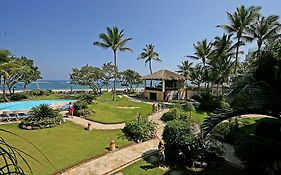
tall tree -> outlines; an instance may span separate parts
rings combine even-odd
[[[218,27],[220,27],[224,29],[227,32],[231,34],[235,34],[235,38],[237,39],[236,47],[235,64],[234,71],[235,75],[237,72],[237,68],[238,64],[239,48],[242,44],[242,37],[245,33],[245,32],[249,27],[256,19],[259,15],[259,10],[260,12],[261,7],[251,6],[247,8],[243,5],[239,6],[241,7],[237,7],[235,12],[231,14],[232,13],[227,12],[227,16],[229,20],[230,24],[228,25],[218,25]]]
[[[187,57],[198,60],[201,60],[203,66],[202,69],[202,78],[205,83],[205,89],[207,85],[208,76],[208,72],[206,63],[209,57],[212,52],[212,42],[208,42],[207,39],[203,39],[202,41],[199,41],[195,44],[193,44],[194,50],[195,50],[194,55],[189,55],[185,57]]]
[[[235,54],[235,49],[236,45],[234,45],[230,35],[223,34],[223,36],[221,37],[216,37],[213,43],[213,47],[214,49],[211,54],[209,58],[209,64],[212,76],[213,79],[215,84],[217,84],[217,94],[218,92],[218,88],[220,84],[222,84],[227,81],[231,73],[233,65],[233,57]]]
[[[251,41],[256,40],[258,49],[257,51],[257,55],[259,55],[260,54],[262,45],[265,44],[266,41],[280,37],[280,34],[277,33],[281,30],[281,25],[278,20],[280,16],[272,15],[267,17],[262,16],[258,16],[258,19],[252,24],[250,26],[247,31],[247,36],[245,36],[246,38],[247,39]]]
[[[129,92],[133,92],[134,90],[134,85],[136,90],[136,88],[137,88],[139,84],[143,83],[143,80],[141,80],[141,75],[137,72],[133,70],[129,69],[126,70],[122,72],[121,73],[121,79],[122,85],[127,87],[127,89]]]
[[[155,46],[151,44],[148,44],[142,51],[138,58],[137,57],[138,61],[140,59],[145,60],[145,66],[148,63],[149,64],[150,74],[152,74],[152,63],[151,65],[152,60],[159,62],[161,62],[161,59],[159,58],[159,54],[154,50]]]
[[[102,85],[107,87],[107,90],[111,79],[115,78],[114,77],[114,76],[115,71],[119,72],[117,71],[119,70],[114,70],[118,68],[116,67],[110,62],[108,63],[106,63],[102,65],[101,69],[103,73],[102,74],[101,81],[102,79]]]
[[[94,46],[97,46],[102,48],[105,49],[111,48],[112,52],[113,50],[114,62],[114,66],[117,67],[117,52],[118,50],[122,52],[127,51],[131,51],[133,50],[127,47],[126,46],[127,42],[133,39],[131,38],[123,38],[124,36],[124,30],[119,31],[118,27],[115,27],[111,28],[107,27],[107,31],[108,32],[99,34],[99,38],[100,38],[102,42],[98,42],[98,41],[93,43]],[[113,100],[115,99],[116,91],[116,84],[117,72],[115,69],[114,78],[113,96]]]
[[[179,72],[178,70],[178,72],[185,77],[186,80],[190,79],[192,66],[193,63],[191,63],[187,60],[183,61],[182,60],[181,65],[178,65]]]

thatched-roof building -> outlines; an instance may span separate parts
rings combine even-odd
[[[145,81],[145,89],[144,94],[147,99],[155,100],[160,101],[168,101],[174,99],[184,99],[185,94],[184,91],[184,80],[185,80],[183,76],[171,71],[167,70],[161,70],[154,73],[147,75],[141,78]],[[150,79],[150,83],[147,83],[147,79],[149,81]]]

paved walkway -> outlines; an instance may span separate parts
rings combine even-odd
[[[148,141],[133,145],[107,154],[101,157],[92,160],[86,163],[73,168],[66,171],[61,175],[75,175],[79,174],[84,175],[101,175],[112,174],[119,171],[126,166],[137,161],[145,155],[148,155],[155,152],[157,148],[159,141],[158,139],[154,139]],[[164,126],[162,122],[161,124],[160,118],[163,114],[169,110],[167,109],[153,114],[148,118],[160,124],[158,125],[157,136],[161,138]],[[76,117],[67,119],[71,121],[76,122],[78,121]]]
[[[104,124],[96,122],[91,121],[80,117],[73,116],[73,118],[64,118],[68,121],[75,123],[84,127],[87,127],[89,122],[91,124],[90,129],[104,130],[108,130],[123,129],[125,125],[125,123],[117,124]]]
[[[244,167],[241,160],[235,155],[234,146],[226,143],[222,143],[223,145],[223,147],[225,151],[224,155],[223,155],[226,161],[229,162],[235,166],[239,168],[243,168]]]

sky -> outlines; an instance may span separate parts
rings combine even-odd
[[[79,68],[87,64],[99,67],[104,63],[113,62],[113,56],[112,51],[93,46],[93,42],[99,41],[98,34],[106,32],[106,27],[111,27],[116,26],[120,29],[124,29],[125,38],[132,37],[133,39],[128,43],[127,47],[133,48],[133,52],[126,52],[122,53],[118,52],[117,59],[119,70],[132,69],[143,75],[149,74],[149,69],[142,60],[137,60],[137,58],[146,44],[153,44],[162,61],[161,63],[153,62],[152,67],[153,71],[164,69],[175,71],[180,62],[186,60],[184,56],[194,54],[193,43],[203,39],[213,40],[217,36],[221,36],[224,31],[216,26],[219,24],[228,24],[226,12],[233,12],[237,6],[244,5],[248,6],[253,5],[262,6],[262,15],[267,16],[272,14],[281,16],[281,0],[192,0],[99,0],[24,0],[0,0],[1,7],[0,14],[1,21],[0,28],[0,48],[9,50],[16,56],[25,56],[34,60],[36,66],[38,66],[42,74],[43,79],[50,80],[64,80],[69,79],[69,75],[73,68]]]

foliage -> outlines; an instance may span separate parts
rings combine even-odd
[[[179,70],[178,72],[188,80],[189,78],[190,80],[191,74],[192,64],[194,63],[191,63],[187,60],[183,61],[180,63],[182,64],[177,66]]]
[[[138,143],[139,142],[141,142],[146,141],[155,137],[156,135],[156,129],[157,131],[156,123],[155,123],[152,121],[150,121],[146,118],[139,116],[138,118],[130,122],[126,123],[125,127],[124,128],[124,132],[127,137]]]
[[[197,100],[195,101],[199,102],[199,106],[198,106],[200,110],[209,112],[213,112],[219,109],[224,109],[229,108],[229,106],[222,96],[216,96],[211,93],[212,92],[206,91],[208,92],[203,92],[199,94],[196,94],[192,96],[192,99]]]
[[[126,86],[129,92],[134,92],[134,90],[133,86],[135,86],[137,88],[139,84],[141,84],[143,82],[141,78],[141,75],[137,72],[133,70],[129,69],[126,70],[122,72],[121,73],[121,80],[122,84],[120,85],[125,86]]]
[[[92,104],[93,100],[94,100],[96,99],[96,95],[94,94],[85,94],[82,96],[82,100],[86,102],[88,105]]]
[[[97,94],[99,89],[101,92],[102,85],[103,87],[101,80],[103,76],[103,73],[101,69],[97,67],[94,67],[87,65],[80,68],[81,69],[75,68],[72,69],[72,73],[70,74],[70,78],[72,83],[77,84],[83,86],[88,86]]]
[[[138,60],[140,59],[145,60],[145,66],[148,62],[150,71],[151,75],[152,73],[151,61],[154,61],[152,60],[159,62],[161,62],[161,58],[160,60],[159,55],[154,49],[156,47],[152,44],[149,44],[145,46],[145,47],[140,54],[138,58]]]
[[[28,92],[30,95],[31,96],[42,96],[46,95],[47,96],[51,94],[53,92],[50,90],[32,90]]]
[[[85,118],[91,115],[92,114],[92,110],[90,110],[88,106],[88,102],[85,100],[77,100],[79,101],[75,101],[73,105],[74,107],[74,115],[77,116],[84,118]]]
[[[214,130],[211,131],[211,135],[218,140],[228,143],[233,144],[235,143],[238,137],[237,135],[238,133],[238,125],[237,123],[229,122],[223,122],[221,123],[212,129]]]
[[[161,120],[166,121],[164,122],[170,121],[176,119],[185,119],[187,118],[187,114],[183,109],[181,106],[176,106],[176,105],[174,106],[167,112],[162,115]]]
[[[111,79],[114,78],[114,73],[117,72],[118,72],[118,68],[115,66],[110,62],[108,63],[103,64],[101,68],[102,72],[102,78],[101,76],[102,85],[108,88],[109,84]]]
[[[281,141],[281,130],[280,132],[281,126],[281,120],[275,119],[261,119],[257,124],[255,130],[255,135],[268,138],[277,140]]]
[[[268,172],[274,170],[274,163],[272,162],[280,160],[281,150],[281,142],[262,137],[254,136],[249,135],[244,137],[240,140],[238,144],[235,148],[235,152],[243,161],[246,167],[246,168],[250,169],[252,173],[257,173],[264,172],[261,174],[271,174],[271,172]],[[274,173],[278,174],[278,171]],[[279,174],[280,172],[280,167],[279,169]]]
[[[53,126],[60,125],[63,121],[63,117],[58,111],[53,109],[47,105],[45,104],[41,104],[31,109],[28,114],[29,117],[24,119],[20,124],[20,127],[23,128],[29,129],[31,127],[30,129],[35,129],[44,128],[55,127]]]
[[[191,115],[192,111],[195,111],[195,108],[193,104],[191,103],[187,103],[187,105],[185,105],[184,109],[189,112],[189,116],[191,119]]]
[[[15,101],[19,101],[25,99],[29,98],[27,97],[29,96],[25,93],[15,93],[10,96],[10,100]]]
[[[124,30],[119,31],[118,27],[116,27],[116,26],[111,28],[107,27],[107,31],[108,32],[99,34],[99,38],[103,41],[101,42],[94,42],[93,45],[96,46],[106,49],[110,48],[113,52],[114,58],[114,65],[115,69],[114,74],[114,79],[113,96],[113,100],[115,99],[116,91],[115,93],[117,74],[117,52],[118,50],[122,52],[129,51],[133,52],[131,51],[133,50],[125,46],[128,42],[129,41],[133,39],[131,38],[123,38],[124,36]]]
[[[229,118],[245,114],[253,113],[258,114],[268,115],[273,117],[280,118],[281,100],[280,93],[281,95],[281,60],[272,53],[273,52],[271,49],[271,53],[266,52],[261,55],[260,59],[256,60],[253,69],[246,74],[242,76],[237,77],[233,82],[230,88],[229,98],[233,109],[219,114],[215,118],[214,116],[209,118],[204,121],[202,127],[205,135],[216,125],[222,121]],[[266,72],[266,74],[263,73]]]
[[[167,160],[168,164],[175,164],[193,166],[195,161],[204,162],[210,163],[210,161],[218,160],[220,155],[222,154],[222,150],[220,145],[212,140],[209,139],[203,140],[196,134],[193,127],[194,124],[189,121],[185,120],[173,120],[169,121],[165,127],[163,134],[163,139],[165,142],[165,153]]]

